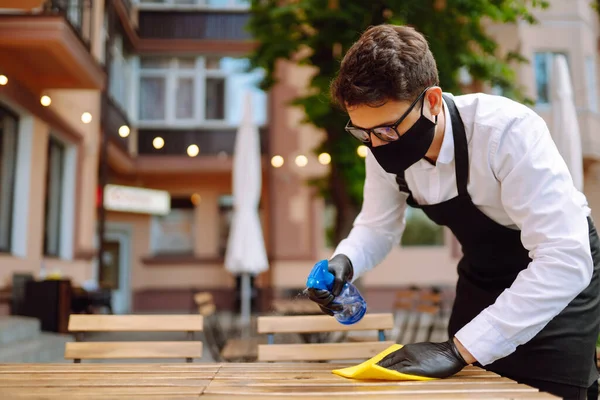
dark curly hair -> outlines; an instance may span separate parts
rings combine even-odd
[[[439,85],[437,65],[424,36],[411,27],[384,24],[369,28],[348,51],[342,60],[339,73],[332,83],[331,88],[331,95],[334,102],[344,110],[357,105],[367,105],[373,107],[381,106],[390,100],[400,101],[405,100],[412,101],[421,91],[430,86]]]

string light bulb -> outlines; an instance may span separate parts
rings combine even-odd
[[[319,154],[318,159],[319,163],[323,165],[327,165],[330,164],[331,160],[331,155],[328,153],[324,152],[324,153]]]
[[[126,125],[122,125],[119,129],[118,132],[119,136],[123,138],[125,138],[129,136],[130,132],[130,128]]]
[[[52,101],[50,97],[46,95],[43,95],[40,99],[40,104],[41,102],[42,106],[46,107],[50,106]]]
[[[163,148],[165,143],[163,138],[161,137],[155,137],[152,142],[153,146],[155,149],[159,149]]]
[[[280,168],[284,163],[284,159],[283,157],[279,155],[276,155],[272,157],[271,161],[271,165],[275,168]]]

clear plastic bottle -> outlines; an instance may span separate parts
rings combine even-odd
[[[367,309],[366,302],[357,289],[352,283],[345,283],[341,292],[334,300],[334,303],[342,305],[342,311],[334,312],[334,316],[341,324],[350,325],[360,321],[365,314]],[[320,260],[313,268],[307,279],[307,288],[312,288],[324,290],[331,290],[333,285],[334,275],[328,271],[328,260]]]

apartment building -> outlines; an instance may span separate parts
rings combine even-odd
[[[59,271],[77,281],[84,281],[93,274],[98,152],[101,120],[101,93],[106,83],[102,43],[99,39],[102,17],[102,2],[74,1],[68,4],[62,1],[9,0],[0,2],[0,251],[0,285],[9,284],[13,273],[30,273],[36,276]]]
[[[79,285],[91,280],[112,291],[115,312],[190,309],[194,291],[211,290],[220,308],[234,308],[236,279],[225,270],[223,261],[232,210],[231,184],[233,146],[246,92],[252,95],[255,122],[259,125],[263,158],[263,181],[260,213],[271,269],[255,279],[258,306],[265,309],[273,295],[301,288],[312,263],[331,254],[324,235],[331,211],[306,182],[327,172],[312,150],[322,138],[322,133],[302,123],[302,112],[287,103],[305,90],[312,71],[282,62],[279,69],[279,84],[266,94],[256,87],[261,71],[248,71],[247,54],[255,45],[244,29],[249,17],[247,0],[3,0],[0,6],[0,281],[9,281],[13,272],[48,273],[56,269]],[[552,108],[549,97],[551,59],[554,52],[568,55],[582,135],[586,172],[585,190],[595,215],[600,212],[600,194],[597,81],[598,19],[585,0],[553,0],[550,9],[538,13],[539,25],[489,26],[505,51],[518,49],[532,63],[516,66],[520,83],[536,102],[535,108],[552,127]],[[406,238],[381,265],[361,279],[364,291],[371,304],[388,304],[398,286],[413,284],[453,284],[459,249],[448,230],[428,225],[418,210],[409,210]],[[271,163],[279,155],[284,163]],[[103,232],[105,240],[101,243],[97,232]]]

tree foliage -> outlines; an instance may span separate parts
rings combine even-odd
[[[500,87],[506,96],[522,100],[519,88],[515,86],[515,73],[511,67],[512,62],[524,62],[520,54],[512,53],[499,56],[497,43],[486,33],[484,26],[488,23],[515,23],[519,21],[534,23],[533,8],[547,6],[546,0],[282,0],[252,0],[251,17],[248,28],[259,44],[251,57],[252,66],[262,68],[266,73],[261,87],[268,90],[276,81],[276,67],[279,60],[293,60],[299,64],[314,67],[315,73],[311,80],[308,95],[295,99],[294,104],[304,109],[307,122],[326,131],[326,140],[314,151],[331,153],[331,176],[314,183],[320,187],[322,194],[334,204],[337,210],[335,237],[336,242],[346,235],[361,204],[364,178],[364,161],[356,155],[356,149],[359,143],[343,131],[348,117],[330,103],[329,86],[339,67],[342,56],[368,27],[384,23],[411,25],[426,36],[438,64],[441,86],[444,91],[460,93],[459,72],[463,66],[475,80]]]

